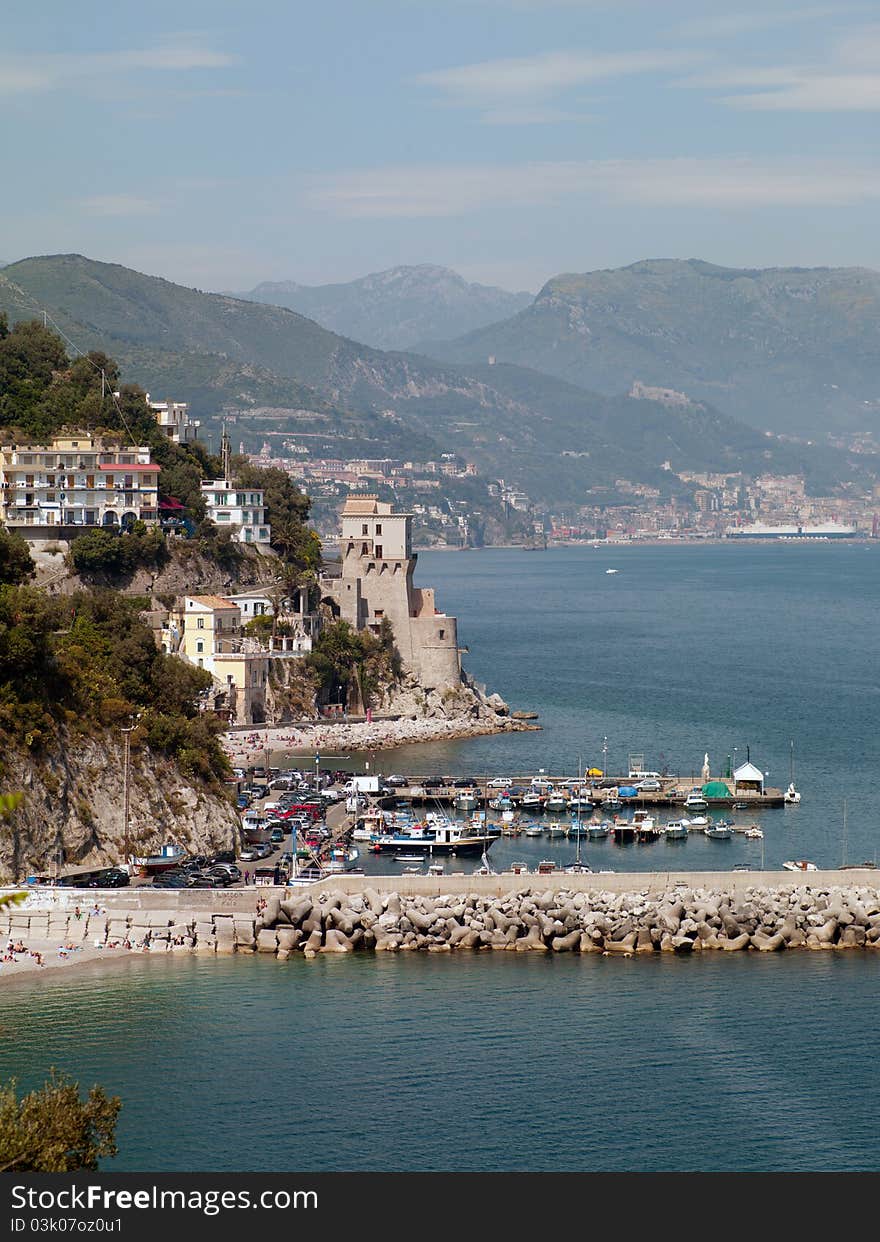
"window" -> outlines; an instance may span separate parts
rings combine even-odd
[[[366,523],[362,524],[362,534],[363,536],[367,536],[369,532],[368,531],[368,526]]]
[[[369,555],[369,551],[367,543],[363,543],[362,546],[361,556],[365,556]]]
[[[439,639],[443,639],[445,635],[445,631],[443,628],[439,629]]]
[[[375,530],[376,535],[382,535],[382,524],[377,522]]]
[[[380,619],[384,617],[384,610],[376,609],[374,612],[374,616],[376,619]]]
[[[196,646],[199,653],[204,652],[204,644],[203,640],[198,640]]]
[[[197,622],[197,629],[204,629],[204,617],[198,617]]]
[[[108,488],[114,488],[114,476],[111,474],[107,474],[105,477],[105,486]]]
[[[375,550],[375,554],[378,559],[382,559],[383,552],[382,545],[376,545]]]

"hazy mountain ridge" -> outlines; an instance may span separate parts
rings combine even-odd
[[[646,260],[624,268],[557,276],[545,284],[532,305],[506,321],[480,329],[451,342],[430,344],[431,355],[458,365],[485,360],[490,356],[536,369],[585,387],[609,394],[626,390],[635,381],[678,389],[698,400],[707,401],[756,427],[803,436],[876,426],[880,413],[880,273],[864,268],[815,268],[727,269],[699,260]]]
[[[387,456],[423,458],[455,450],[490,475],[501,475],[542,502],[578,501],[588,486],[612,485],[617,477],[653,484],[668,492],[683,487],[664,466],[755,471],[804,469],[816,490],[826,490],[850,470],[843,455],[779,443],[702,403],[674,409],[655,401],[603,396],[539,372],[515,366],[452,366],[412,354],[382,352],[336,335],[295,312],[190,289],[122,267],[73,256],[48,256],[19,262],[0,275],[0,306],[16,318],[33,317],[37,300],[82,348],[103,348],[123,364],[125,379],[135,379],[156,394],[194,401],[194,415],[236,410],[240,429],[249,426],[247,409],[254,409],[254,435],[266,429],[256,412],[267,405],[280,413],[271,424],[275,432],[321,434],[309,442],[327,456]]]
[[[308,316],[325,327],[379,349],[410,350],[423,340],[458,336],[514,314],[532,302],[532,293],[512,293],[499,288],[469,282],[449,268],[426,264],[413,266],[399,266],[345,283],[309,286],[292,281],[262,282],[249,292],[234,295],[241,299],[283,307]]]

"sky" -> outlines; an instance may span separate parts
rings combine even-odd
[[[147,6],[96,0],[43,0],[43,4],[8,6],[0,32],[0,156],[5,174],[0,202],[0,262],[37,254],[78,252],[206,290],[248,290],[262,280],[343,281],[400,264],[433,263],[450,266],[471,280],[536,292],[552,275],[620,266],[645,258],[700,258],[727,266],[880,266],[880,156],[880,1],[821,3],[775,0],[529,0],[154,0]]]

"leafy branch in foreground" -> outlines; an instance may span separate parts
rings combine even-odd
[[[115,1129],[122,1101],[117,1097],[108,1097],[102,1086],[92,1086],[85,1100],[80,1099],[79,1084],[52,1068],[49,1080],[39,1089],[18,1098],[16,1080],[12,1079],[0,1086],[0,1172],[66,1172],[97,1169],[100,1157],[116,1155]]]

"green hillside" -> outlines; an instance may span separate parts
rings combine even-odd
[[[806,437],[832,432],[877,428],[880,415],[880,273],[865,269],[727,269],[700,261],[643,261],[625,268],[559,276],[548,282],[530,307],[511,318],[448,343],[431,345],[433,355],[456,364],[486,361],[488,356],[540,370],[581,386],[609,394],[627,391],[634,381],[677,389],[698,400],[706,401],[756,427]]]
[[[423,460],[451,450],[475,462],[485,475],[505,478],[545,504],[578,501],[586,488],[622,478],[674,491],[681,486],[664,463],[678,469],[806,471],[812,490],[825,491],[852,477],[864,478],[871,462],[770,439],[703,400],[679,408],[655,401],[626,399],[621,376],[609,397],[522,365],[450,365],[413,354],[381,352],[331,333],[295,312],[199,291],[79,256],[49,256],[18,262],[0,274],[0,305],[13,319],[33,317],[36,302],[83,348],[103,348],[119,360],[126,375],[158,396],[188,400],[207,427],[223,416],[234,419],[233,436],[252,451],[267,437],[303,438],[315,456],[390,456]],[[512,334],[523,321],[522,314],[493,330]]]

